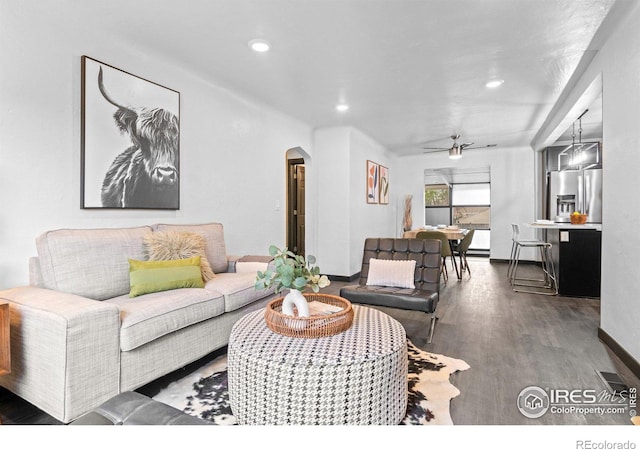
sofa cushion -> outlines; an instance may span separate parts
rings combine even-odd
[[[168,231],[189,232],[201,235],[205,240],[205,253],[211,267],[215,273],[226,272],[228,268],[228,263],[224,238],[223,225],[219,223],[185,225],[177,224],[157,224],[153,226],[154,231]]]
[[[348,285],[340,289],[340,296],[348,300],[353,303],[367,304],[409,310],[416,310],[431,313],[435,312],[439,297],[439,292],[421,289],[407,289],[399,287],[368,286],[358,285]]]
[[[273,293],[274,288],[262,290],[256,290],[255,286],[256,272],[236,273],[223,273],[217,274],[213,280],[208,281],[205,285],[206,290],[218,292],[224,296],[225,308],[225,312],[229,312],[240,308],[246,305]]]
[[[211,279],[215,276],[206,257],[205,248],[206,243],[204,239],[201,235],[189,232],[165,231],[158,231],[147,234],[144,239],[145,251],[149,260],[170,260],[190,258],[196,256],[200,256],[200,262],[202,278],[205,282]]]
[[[219,293],[205,289],[191,289],[187,288],[148,294],[131,299],[127,294],[106,301],[118,306],[120,310],[121,324],[120,346],[122,351],[129,351],[175,331],[222,314],[224,310],[224,297]]]
[[[259,271],[265,272],[269,266],[268,262],[246,262],[238,260],[235,265],[235,272],[239,273],[243,273],[250,272],[255,274]]]
[[[397,287],[415,289],[414,278],[414,273],[416,264],[416,260],[397,260],[379,259],[371,258],[369,261],[369,271],[366,283],[369,286],[378,286]]]
[[[132,228],[59,230],[49,231],[40,235],[36,240],[36,244],[42,276],[42,284],[46,288],[78,295],[98,300],[102,300],[129,293],[129,268],[128,259],[144,259],[143,237],[151,231],[151,227]]]
[[[196,256],[191,258],[172,260],[144,261],[130,259],[130,292],[129,296],[132,298],[142,295],[169,290],[183,288],[204,288],[204,282],[202,278],[200,263],[200,256]]]

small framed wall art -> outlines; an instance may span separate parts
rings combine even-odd
[[[379,197],[379,165],[373,161],[367,160],[367,173],[366,177],[367,181],[366,190],[366,200],[368,204],[374,204],[378,203]]]
[[[378,169],[379,177],[379,203],[384,205],[389,203],[389,172],[388,168],[381,165],[379,165],[379,171]]]

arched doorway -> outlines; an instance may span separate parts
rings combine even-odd
[[[305,200],[306,192],[305,159],[303,150],[299,148],[294,148],[287,151],[287,248],[296,254],[305,256],[306,222]]]

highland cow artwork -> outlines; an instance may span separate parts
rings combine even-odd
[[[179,209],[180,163],[180,132],[179,123],[180,93],[123,71],[83,55],[82,60],[81,128],[82,136],[82,181],[81,208],[159,209]]]

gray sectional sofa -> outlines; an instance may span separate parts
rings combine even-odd
[[[0,376],[0,384],[66,424],[121,392],[133,390],[227,345],[232,325],[244,314],[265,306],[274,296],[273,290],[254,289],[256,263],[253,257],[245,270],[235,269],[244,265],[241,258],[227,256],[222,225],[218,223],[197,225],[174,225],[160,224],[130,228],[81,230],[67,229],[46,232],[36,239],[37,256],[30,261],[30,285],[0,291],[0,297],[10,301],[12,368],[10,375]],[[216,276],[200,288],[180,288],[130,298],[129,259],[145,260],[144,240],[145,234],[168,230],[196,233],[204,237],[206,256]]]

